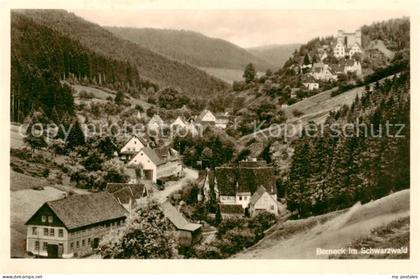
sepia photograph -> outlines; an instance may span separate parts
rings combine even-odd
[[[3,194],[10,196],[10,258],[37,261],[43,259],[69,259],[77,263],[88,259],[267,260],[410,260],[410,12],[407,8],[367,10],[355,9],[102,9],[90,6],[85,9],[49,9],[15,8],[10,10],[10,162],[10,191]]]

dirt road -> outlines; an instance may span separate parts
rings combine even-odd
[[[188,180],[194,180],[198,178],[198,171],[194,170],[195,169],[184,168],[184,170],[185,176],[179,180],[177,181],[171,181],[166,183],[165,188],[164,190],[160,191],[154,188],[151,197],[161,203],[165,201],[170,194],[179,190],[183,187],[184,187]]]

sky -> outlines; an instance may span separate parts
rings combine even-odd
[[[356,30],[363,25],[396,17],[409,16],[409,11],[397,10],[266,10],[69,10],[77,15],[87,20],[103,26],[115,26],[144,28],[177,29],[197,31],[207,36],[226,40],[244,48],[257,46],[277,44],[305,43],[313,37],[335,35],[339,28],[349,32]]]

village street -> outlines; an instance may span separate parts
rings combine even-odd
[[[155,188],[153,188],[153,193],[151,193],[151,198],[156,200],[160,203],[163,203],[167,199],[170,194],[179,190],[190,180],[194,181],[194,180],[198,178],[198,171],[193,169],[188,168],[184,168],[184,172],[185,176],[179,180],[177,181],[170,181],[166,183],[165,188],[164,190],[160,191]]]

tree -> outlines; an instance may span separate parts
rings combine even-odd
[[[308,65],[311,64],[310,59],[308,54],[305,54],[304,59],[304,65]]]
[[[122,105],[124,103],[125,95],[122,91],[118,91],[114,100],[115,104],[120,105]]]
[[[255,80],[256,76],[256,70],[253,64],[251,63],[247,65],[244,71],[243,76],[245,80],[246,83],[248,84]]]
[[[152,202],[143,208],[140,208],[130,216],[125,227],[119,230],[114,230],[101,241],[100,246],[100,253],[103,258],[110,259],[168,259],[177,257],[175,232],[173,227],[165,216],[157,203]]]
[[[73,124],[71,124],[69,128],[70,130],[68,137],[68,138],[64,140],[67,142],[67,147],[71,149],[73,149],[78,146],[85,144],[85,136],[80,124],[79,121],[75,120]]]
[[[217,207],[215,217],[215,224],[218,225],[222,222],[222,217],[221,212],[219,207]]]

